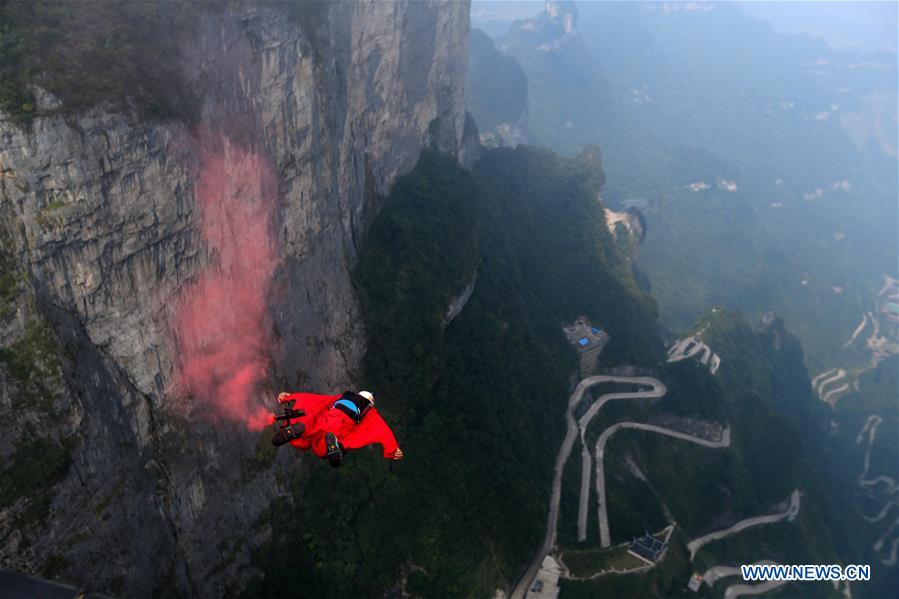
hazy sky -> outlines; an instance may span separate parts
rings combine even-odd
[[[897,1],[882,1],[794,2],[747,1],[740,3],[744,11],[751,15],[768,20],[776,31],[787,33],[806,33],[822,37],[831,45],[869,50],[882,49],[896,52],[897,42]]]
[[[869,50],[882,49],[897,52],[897,0],[869,1],[759,1],[749,0],[738,3],[749,15],[768,20],[776,31],[786,33],[805,33],[821,37],[834,46]],[[472,5],[472,17],[480,26],[498,30],[493,35],[505,31],[502,22],[530,16],[542,10],[544,1],[501,0],[475,1]],[[584,4],[591,0],[576,0],[576,4]]]

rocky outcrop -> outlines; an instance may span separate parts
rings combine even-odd
[[[579,43],[578,14],[575,2],[571,0],[547,0],[544,4],[544,11],[532,19],[526,19],[513,23],[513,28],[526,34],[530,42],[534,43],[533,47],[542,52],[549,53],[558,53],[573,43]]]
[[[475,289],[477,278],[477,273],[475,273],[469,282],[458,296],[451,298],[445,317],[445,324],[449,324],[461,313]]]
[[[181,42],[184,86],[198,108],[198,122],[143,122],[100,108],[76,115],[38,117],[27,130],[0,116],[0,210],[17,281],[11,311],[0,310],[0,432],[4,485],[32,462],[26,457],[35,438],[46,439],[56,457],[40,495],[6,491],[0,506],[0,563],[127,596],[146,596],[168,590],[190,595],[219,596],[228,585],[247,577],[248,550],[267,534],[253,523],[280,490],[284,465],[242,423],[208,417],[209,408],[172,391],[178,367],[178,331],[172,330],[180,293],[206,271],[229,272],[224,256],[202,233],[194,185],[208,153],[232,147],[257,157],[276,174],[275,208],[270,225],[278,260],[268,290],[267,375],[252,400],[261,405],[263,387],[302,385],[321,390],[346,386],[364,351],[364,337],[349,274],[367,227],[396,177],[412,169],[422,148],[431,144],[453,153],[465,152],[463,92],[467,64],[468,4],[459,2],[334,2],[311,23],[286,14],[278,6],[238,5],[234,10],[205,13]],[[44,362],[50,375],[42,387],[15,368],[26,352],[33,323],[46,323]],[[39,93],[46,109],[59,100]]]
[[[517,147],[518,145],[527,143],[527,117],[524,113],[520,118],[512,122],[502,123],[491,129],[480,134],[480,140],[481,144],[487,147]]]
[[[608,208],[603,208],[604,216],[607,228],[612,235],[621,251],[631,264],[634,276],[640,286],[643,278],[645,286],[644,291],[648,291],[648,278],[637,270],[634,264],[639,253],[640,248],[645,238],[647,229],[645,215],[637,208],[632,206],[618,212]]]

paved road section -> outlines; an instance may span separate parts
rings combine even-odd
[[[811,381],[811,385],[816,388],[819,382],[829,376],[837,372],[839,370],[836,368],[832,368],[821,373],[814,377]]]
[[[787,583],[787,581],[769,581],[755,585],[739,584],[728,587],[725,592],[724,599],[735,599],[742,596],[756,595],[766,593]]]
[[[788,518],[791,520],[798,514],[800,507],[800,494],[798,488],[791,493],[788,509],[783,512],[745,519],[739,522],[727,529],[716,531],[697,538],[689,542],[687,546],[690,552],[691,561],[699,549],[707,543],[725,538],[748,528],[764,524],[777,522]]]
[[[707,583],[711,588],[719,580],[723,578],[742,575],[741,567],[731,566],[715,566],[708,569],[703,575],[703,582]],[[754,565],[777,565],[776,562],[769,560],[763,560],[754,563]]]
[[[849,384],[845,383],[839,387],[832,389],[826,393],[824,395],[821,399],[824,402],[829,404],[833,408],[835,408],[838,395],[844,393],[849,390]]]
[[[595,415],[605,403],[617,397],[635,398],[635,393],[644,394],[643,397],[661,397],[667,390],[661,382],[651,377],[632,377],[599,375],[582,379],[570,397],[566,414],[566,433],[556,459],[545,538],[535,557],[510,595],[510,599],[523,599],[536,576],[544,559],[555,545],[561,488],[561,481],[564,465],[570,455],[578,430],[578,423],[574,417],[575,410],[587,389],[595,385],[608,382],[651,386],[654,390],[631,393],[614,393],[601,396],[590,408],[585,416],[591,413],[586,422]]]
[[[847,373],[844,369],[840,368],[833,371],[833,370],[823,374],[827,374],[828,376],[820,378],[816,376],[817,385],[813,384],[813,388],[817,393],[820,399],[824,400],[825,388],[831,384],[838,381],[847,375]]]
[[[703,342],[695,335],[677,341],[668,351],[668,362],[674,362],[686,359],[694,356],[701,351],[703,352],[700,361],[703,365],[709,366],[711,373],[716,374],[721,362],[720,356],[712,352],[711,348]]]
[[[658,426],[633,422],[621,422],[610,427],[603,432],[595,444],[596,464],[596,486],[598,502],[598,514],[600,538],[600,546],[604,548],[609,547],[611,543],[610,538],[604,477],[604,448],[606,443],[619,429],[635,429],[658,433],[711,448],[725,448],[730,446],[730,427],[724,428],[721,437],[718,441],[713,441]]]
[[[584,439],[587,428],[590,422],[607,402],[618,399],[634,399],[659,398],[665,395],[667,391],[666,387],[656,379],[648,378],[643,378],[641,384],[651,386],[650,390],[631,392],[622,392],[606,394],[597,399],[581,417],[578,422],[579,431],[582,444],[582,470],[578,517],[578,541],[586,541],[586,535],[590,481],[592,470],[591,455]]]

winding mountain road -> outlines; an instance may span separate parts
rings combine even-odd
[[[626,393],[612,393],[603,395],[594,402],[580,420],[586,424],[596,415],[604,404],[615,399],[655,398],[663,396],[667,391],[664,385],[655,378],[598,375],[582,379],[569,398],[566,416],[566,433],[556,459],[545,537],[534,559],[530,564],[510,595],[510,599],[523,599],[539,570],[544,558],[555,545],[561,490],[561,481],[565,463],[569,457],[579,430],[579,422],[574,419],[575,409],[581,401],[585,392],[592,386],[603,383],[618,383],[651,386],[651,390]]]
[[[841,368],[839,368],[834,371],[827,371],[827,376],[819,378],[820,376],[813,379],[818,382],[813,384],[813,389],[815,389],[822,400],[825,392],[825,388],[833,383],[838,381],[847,375],[847,371]]]
[[[777,522],[786,518],[792,519],[798,514],[800,507],[800,494],[797,488],[791,494],[788,508],[783,512],[750,518],[745,519],[735,524],[729,528],[706,534],[689,542],[687,546],[690,552],[690,556],[691,562],[696,553],[701,547],[710,542],[722,539],[748,528],[764,524]]]
[[[829,376],[837,372],[838,370],[836,367],[831,369],[827,370],[820,373],[811,380],[812,387],[816,389],[819,382]]]
[[[875,441],[878,427],[883,420],[879,415],[873,414],[867,418],[864,426],[857,436],[856,443],[860,445],[867,435],[868,444],[866,449],[863,469],[858,479],[859,484],[866,489],[870,496],[876,496],[886,500],[878,514],[872,518],[861,514],[865,520],[872,523],[881,521],[886,517],[892,507],[897,505],[897,499],[890,499],[894,495],[899,495],[899,485],[894,478],[884,475],[868,478],[872,447]],[[884,531],[873,547],[881,562],[887,566],[894,566],[899,560],[899,534],[893,538],[888,556],[882,557],[883,548],[887,546],[888,540],[894,529],[899,529],[899,516]],[[878,493],[875,488],[882,485],[883,489]]]
[[[738,597],[762,594],[784,585],[789,581],[781,580],[772,580],[757,585],[739,584],[733,585],[727,588],[724,595],[724,599],[735,599]]]
[[[856,444],[861,444],[866,434],[868,438],[868,445],[866,449],[863,470],[858,479],[860,484],[865,487],[872,487],[884,482],[885,486],[885,495],[891,495],[899,489],[895,480],[891,477],[882,475],[871,479],[867,478],[870,465],[871,450],[876,438],[877,429],[883,419],[878,415],[870,415],[861,431],[858,435],[856,440]]]
[[[699,361],[704,365],[708,366],[712,374],[716,374],[721,362],[720,356],[712,351],[710,347],[706,344],[695,334],[674,343],[668,351],[668,362],[677,362],[694,356],[701,351],[702,355]]]
[[[826,393],[824,395],[820,400],[828,404],[833,408],[835,407],[837,398],[834,396],[844,393],[849,390],[849,384],[845,383],[839,387],[832,389]]]
[[[586,541],[587,514],[588,516],[587,505],[589,497],[590,480],[592,468],[591,455],[585,441],[585,434],[590,422],[604,405],[610,400],[621,399],[661,398],[666,394],[667,388],[658,380],[651,378],[643,378],[640,384],[649,385],[653,389],[645,391],[612,393],[601,396],[579,419],[578,424],[582,445],[582,470],[578,519],[578,541]]]
[[[703,581],[711,587],[719,580],[723,578],[742,575],[741,567],[731,566],[715,566],[708,569],[703,575]],[[776,562],[769,560],[762,560],[754,563],[753,565],[777,565]]]
[[[658,426],[633,422],[621,422],[610,427],[603,432],[597,441],[595,446],[596,460],[596,487],[597,493],[600,536],[600,546],[604,548],[611,546],[610,539],[604,478],[604,448],[607,441],[618,431],[622,429],[635,429],[658,433],[711,448],[725,448],[730,446],[730,427],[725,428],[722,432],[721,438],[717,441],[713,441]],[[584,498],[582,493],[582,508],[585,508]],[[584,516],[584,523],[586,526],[586,516]],[[586,515],[586,509],[582,510]]]

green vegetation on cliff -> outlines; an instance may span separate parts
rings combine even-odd
[[[203,89],[191,89],[197,82],[187,82],[190,57],[185,55],[205,32],[201,28],[203,15],[216,16],[228,11],[265,7],[282,13],[302,30],[306,47],[316,54],[328,45],[330,4],[323,0],[247,2],[172,2],[165,0],[116,1],[84,0],[69,2],[49,0],[0,0],[0,108],[15,124],[28,125],[37,115],[72,114],[99,107],[131,114],[140,120],[170,118],[193,122],[198,108],[195,92],[203,93]],[[41,88],[54,96],[58,104],[40,106],[36,88]],[[262,41],[248,29],[248,40],[252,44]],[[247,16],[242,25],[249,26],[253,19]]]
[[[201,4],[152,1],[144,2],[72,2],[0,0],[0,109],[18,123],[28,123],[39,112],[33,86],[39,86],[57,97],[63,104],[53,111],[70,113],[105,105],[120,109],[133,109],[139,117],[167,117],[184,114],[185,104],[178,81],[182,81],[176,35],[194,21]]]
[[[16,526],[23,527],[41,521],[45,517],[52,498],[51,491],[53,485],[63,479],[71,463],[70,453],[73,442],[70,438],[60,444],[40,437],[33,431],[34,439],[18,447],[5,463],[0,473],[0,508],[6,509],[22,498],[26,499],[25,509],[15,515]]]
[[[18,292],[19,275],[15,258],[13,254],[14,247],[11,239],[4,229],[0,227],[0,320],[4,319],[14,311],[14,300]]]
[[[26,324],[24,334],[20,339],[5,347],[0,347],[0,365],[4,366],[12,379],[22,387],[25,400],[30,403],[36,402],[44,406],[52,404],[51,385],[58,381],[60,376],[57,338],[51,326],[42,316],[37,315]]]

